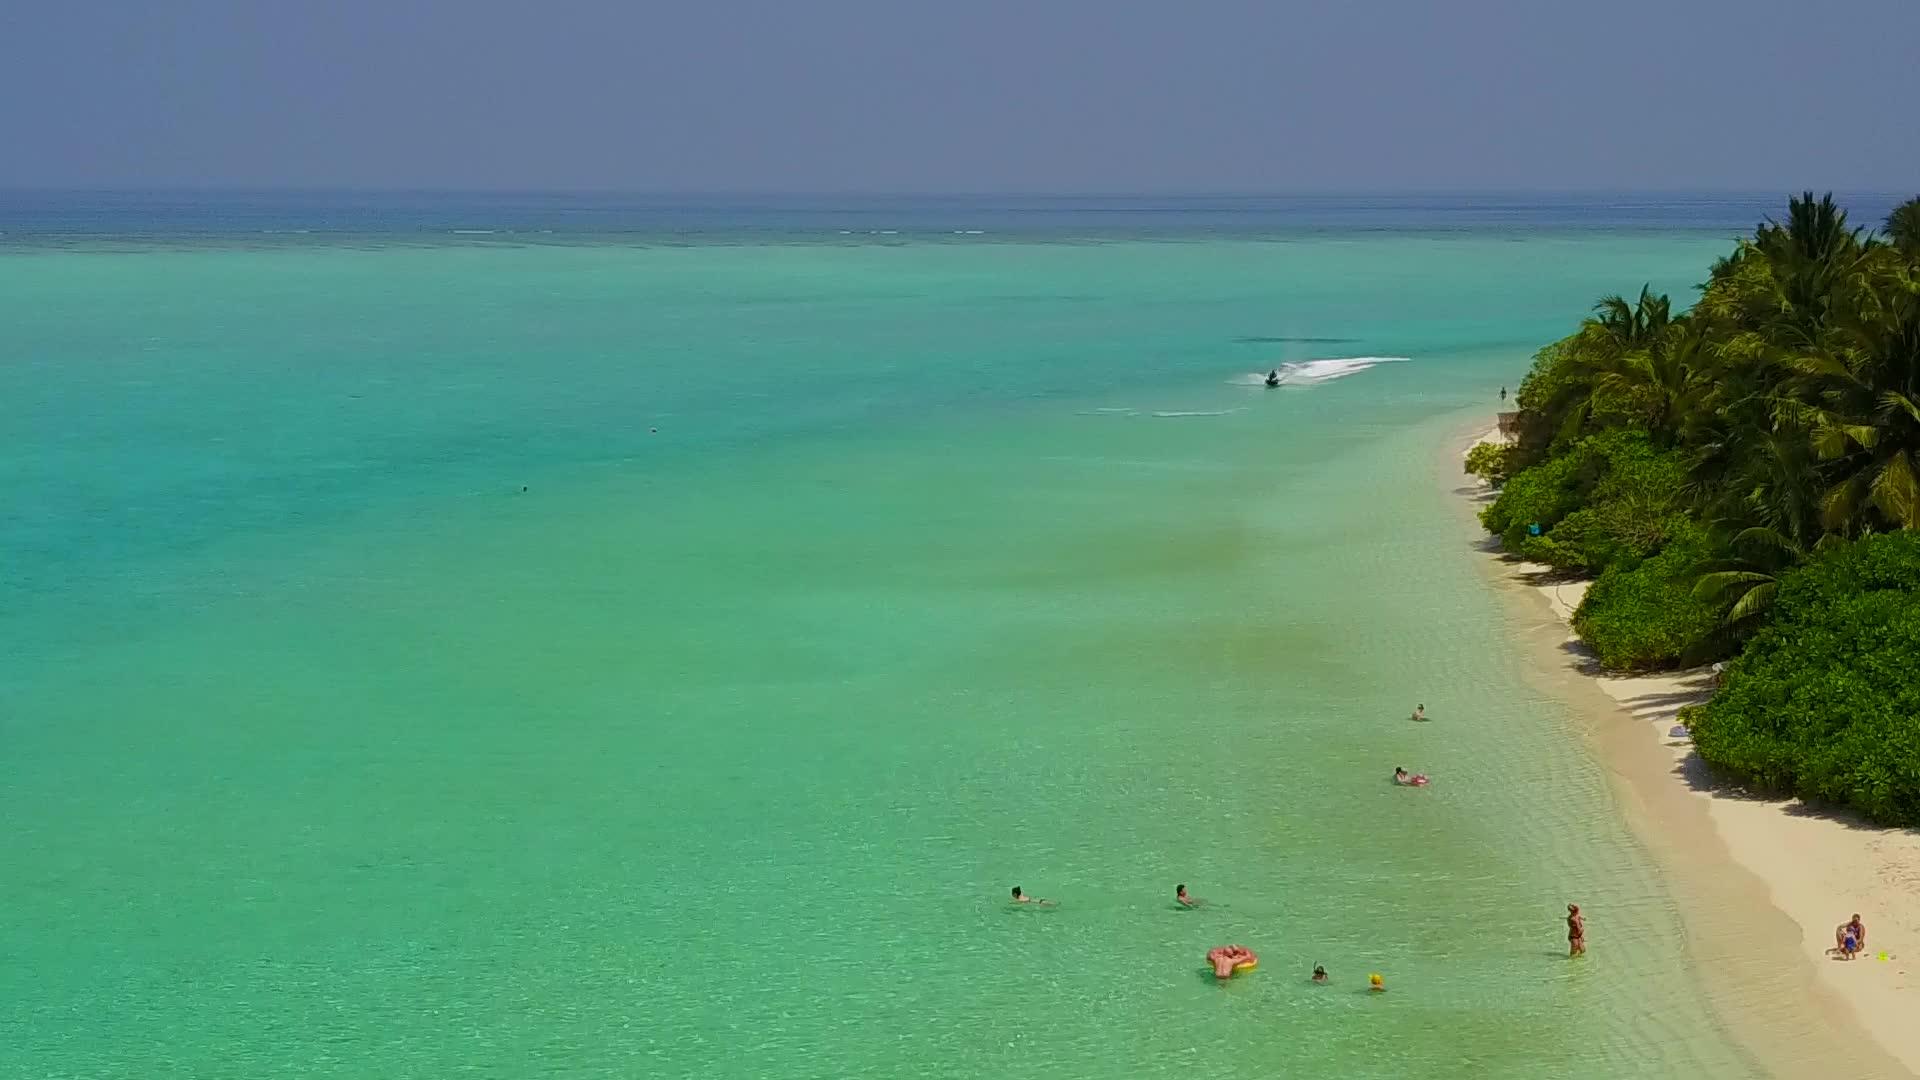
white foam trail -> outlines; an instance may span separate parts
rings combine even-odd
[[[1242,411],[1238,409],[1228,409],[1226,410],[1187,411],[1155,411],[1151,415],[1157,418],[1215,417],[1229,415]]]
[[[1409,362],[1409,357],[1353,357],[1320,359],[1283,363],[1277,366],[1279,384],[1285,386],[1313,385],[1357,374],[1384,363]],[[1238,376],[1229,381],[1237,385],[1265,385],[1267,374],[1255,372]]]

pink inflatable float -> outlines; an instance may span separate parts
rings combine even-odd
[[[1253,970],[1257,965],[1257,955],[1250,950],[1241,945],[1229,945],[1214,948],[1207,953],[1207,960],[1212,966],[1217,977],[1221,979],[1226,979],[1240,972]]]

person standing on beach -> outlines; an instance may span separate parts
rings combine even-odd
[[[1567,920],[1569,947],[1569,959],[1585,955],[1584,926],[1584,918],[1577,904],[1568,904]]]

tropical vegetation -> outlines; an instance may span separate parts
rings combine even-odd
[[[1514,554],[1594,579],[1575,617],[1575,628],[1607,668],[1640,671],[1728,658],[1723,691],[1693,718],[1700,754],[1760,787],[1850,804],[1883,820],[1920,821],[1920,674],[1908,675],[1900,658],[1920,657],[1920,384],[1920,198],[1902,204],[1875,231],[1854,226],[1832,198],[1807,192],[1713,265],[1695,303],[1684,311],[1650,289],[1603,298],[1573,334],[1540,350],[1519,392],[1512,444],[1473,450],[1466,467],[1500,488],[1481,521]]]
[[[1920,533],[1905,530],[1875,535],[1837,548],[1783,575],[1768,620],[1730,663],[1726,686],[1686,718],[1696,746],[1703,757],[1735,772],[1765,791],[1796,794],[1847,805],[1885,822],[1920,825],[1920,674],[1915,665],[1920,648]]]

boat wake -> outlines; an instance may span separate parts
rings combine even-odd
[[[1284,363],[1277,365],[1279,384],[1283,386],[1311,386],[1354,375],[1384,363],[1409,362],[1409,357],[1353,357],[1310,360]],[[1237,385],[1264,385],[1267,377],[1263,371],[1238,376],[1229,381]]]

